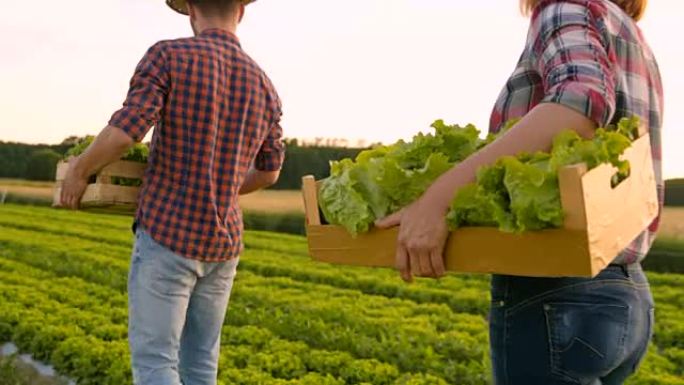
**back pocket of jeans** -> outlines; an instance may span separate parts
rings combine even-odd
[[[629,316],[629,307],[620,305],[595,304],[583,303],[547,303],[544,307],[547,324],[550,353],[550,360],[552,371],[556,374],[571,380],[583,383],[585,379],[597,378],[607,374],[616,368],[624,358],[625,340],[628,332]]]

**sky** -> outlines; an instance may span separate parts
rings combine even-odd
[[[243,47],[271,77],[283,101],[285,136],[293,138],[344,138],[353,144],[362,139],[368,142],[392,142],[426,130],[436,118],[458,124],[473,123],[485,131],[494,101],[519,58],[526,36],[528,20],[519,13],[517,0],[460,1],[452,0],[259,0],[250,6],[238,32]],[[162,0],[68,0],[60,1],[5,1],[0,19],[0,140],[33,143],[58,143],[69,135],[97,134],[123,102],[133,70],[148,47],[160,40],[192,35],[187,18],[168,9]],[[679,112],[684,100],[684,46],[679,40],[684,4],[681,0],[652,0],[641,26],[658,59],[662,72],[666,95],[666,110],[664,124],[664,173],[667,178],[684,176],[684,114]]]

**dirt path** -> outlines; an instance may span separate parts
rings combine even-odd
[[[51,187],[21,186],[19,185],[4,185],[0,183],[0,195],[6,191],[7,193],[24,197],[39,198],[48,200],[52,200],[53,188]]]
[[[666,207],[663,213],[661,227],[659,231],[659,235],[669,238],[684,240],[684,207]]]
[[[17,355],[17,350],[16,346],[10,343],[0,346],[0,359],[2,363],[1,375],[7,376],[11,378],[0,378],[0,384],[2,380],[13,381],[18,381],[19,384],[34,385],[75,385],[75,382],[67,379],[61,376],[57,375],[52,367],[33,360],[29,355]]]

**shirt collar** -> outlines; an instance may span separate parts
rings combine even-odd
[[[222,39],[230,41],[239,46],[240,44],[238,37],[234,34],[226,30],[218,28],[210,28],[202,31],[198,36],[206,37]]]

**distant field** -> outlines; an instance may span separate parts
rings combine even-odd
[[[303,213],[303,204],[301,192],[297,191],[286,191],[267,190],[261,191],[240,198],[240,200],[243,210],[267,213]],[[43,199],[47,201],[51,201],[52,197],[53,182],[40,182],[12,179],[4,179],[0,178],[0,197],[5,192],[20,197],[39,199]]]
[[[271,213],[303,213],[303,199],[300,191],[266,190],[254,193],[240,198],[241,207],[245,211],[253,211]]]
[[[30,187],[44,187],[51,188],[54,184],[54,182],[44,181],[33,181],[21,179],[0,178],[0,186],[7,186]]]
[[[662,237],[684,240],[684,207],[667,207],[664,211],[660,233]]]
[[[52,199],[52,187],[38,187],[24,186],[12,185],[8,186],[0,185],[0,196],[6,192],[10,194],[15,195],[21,197],[32,198],[40,200],[42,199],[48,201]]]
[[[36,181],[31,181],[25,180],[0,178],[0,198],[6,193],[25,198],[49,201],[52,201],[52,190],[54,183],[52,182]]]

